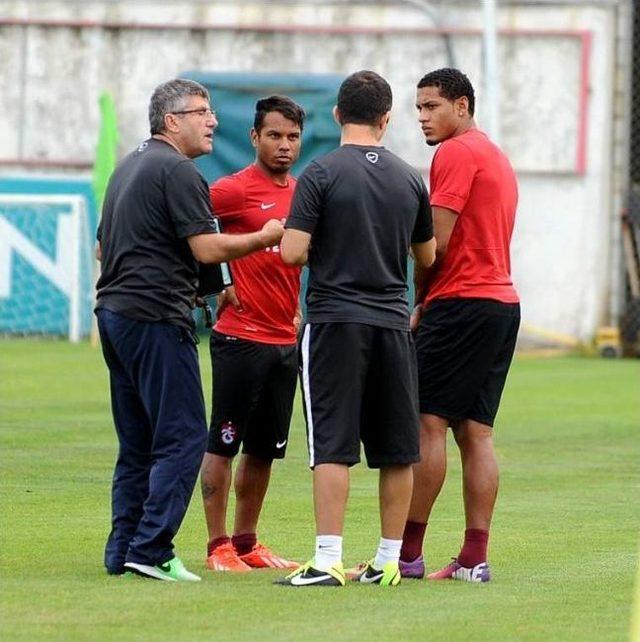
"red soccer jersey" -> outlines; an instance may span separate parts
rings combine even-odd
[[[215,330],[224,334],[261,343],[272,344],[292,344],[297,341],[293,321],[298,302],[300,286],[300,268],[282,263],[278,246],[273,246],[232,261],[231,266],[235,290],[244,311],[239,312],[231,305],[226,306],[215,326]],[[273,218],[283,219],[288,216],[296,180],[290,176],[286,186],[277,185],[261,170],[255,165],[250,166],[230,176],[221,178],[210,187],[210,198],[214,213],[221,218],[223,231],[230,233],[248,233],[260,230],[266,221]]]
[[[430,175],[431,206],[450,209],[458,214],[444,259],[433,280],[425,301],[441,298],[486,298],[515,304],[519,299],[512,282],[510,270],[510,242],[514,225],[518,194],[515,175],[506,155],[478,129],[471,129],[463,134],[442,142],[433,159]]]

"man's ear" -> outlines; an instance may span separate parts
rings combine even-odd
[[[333,117],[336,123],[340,126],[342,126],[341,117],[337,106],[338,105],[334,106],[332,111]]]
[[[179,120],[174,114],[168,113],[164,115],[164,127],[166,131],[173,133],[177,133],[180,129],[179,124]]]
[[[251,143],[254,148],[257,148],[258,140],[258,133],[255,128],[251,128],[250,133],[250,139]]]
[[[454,109],[457,115],[461,117],[469,114],[469,102],[467,96],[462,96],[454,101]]]

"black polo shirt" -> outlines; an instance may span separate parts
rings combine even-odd
[[[193,326],[192,312],[197,284],[198,266],[188,245],[187,236],[215,232],[207,185],[193,162],[170,145],[160,140],[148,139],[121,161],[111,178],[107,190],[97,236],[102,249],[101,274],[97,284],[97,309],[104,308],[133,319],[150,322],[164,321],[189,328]]]
[[[409,314],[407,299],[407,257],[410,244],[425,242],[433,237],[433,227],[428,192],[419,173],[384,147],[366,146],[347,144],[311,163],[299,178],[286,227],[310,233],[311,239],[308,262],[310,272],[307,293],[307,320],[312,323],[337,322],[353,322],[408,331]]]

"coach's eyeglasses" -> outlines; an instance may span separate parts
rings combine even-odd
[[[170,112],[175,115],[192,114],[196,114],[201,117],[210,117],[208,116],[216,117],[216,111],[209,108],[200,108],[196,109],[193,109]]]

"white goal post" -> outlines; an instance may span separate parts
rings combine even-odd
[[[76,342],[89,332],[92,296],[92,244],[90,236],[86,199],[76,194],[16,194],[0,193],[0,333],[24,335],[66,334],[71,342]]]

